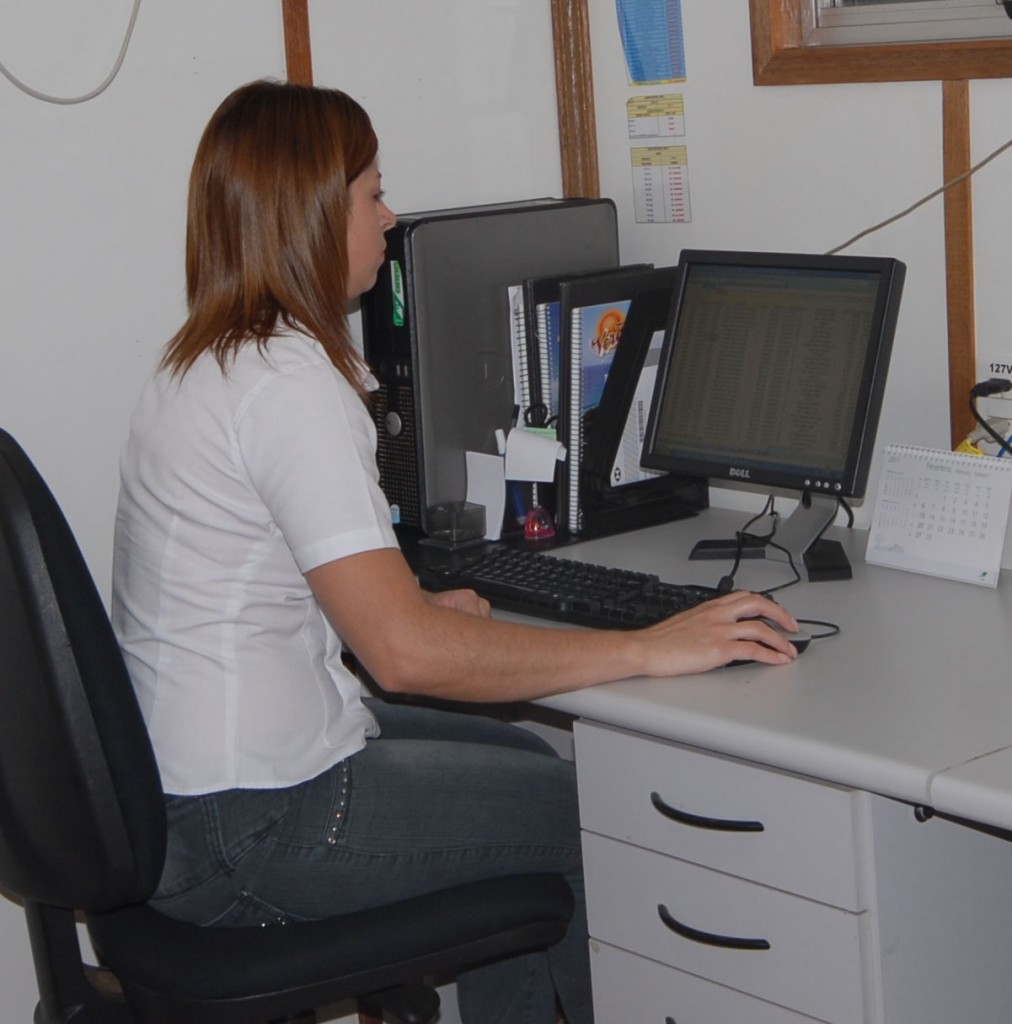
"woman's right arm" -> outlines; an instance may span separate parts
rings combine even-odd
[[[321,565],[306,573],[307,582],[337,632],[378,684],[387,690],[449,699],[494,702],[531,699],[608,681],[637,676],[667,677],[706,671],[734,660],[753,660],[770,664],[789,664],[796,651],[778,632],[754,617],[765,616],[791,632],[798,625],[784,609],[757,594],[741,592],[726,595],[644,630],[600,631],[517,624],[488,618],[486,604],[462,591],[452,598],[434,599],[420,590],[404,558],[397,549],[387,548],[359,553]]]

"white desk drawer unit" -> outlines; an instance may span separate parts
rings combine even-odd
[[[868,912],[856,847],[864,841],[868,827],[858,798],[848,790],[601,725],[578,721],[575,730],[591,938],[711,982],[810,1017],[835,1024],[860,1024],[866,1019],[865,964],[868,958]],[[689,1016],[675,1005],[677,1024],[709,1024],[709,1016]],[[764,1019],[743,1008],[740,1015],[725,1017],[722,1024]],[[595,967],[595,992],[604,985]]]
[[[815,1019],[599,942],[594,942],[590,950],[595,989],[595,1011],[598,1024],[819,1024]]]

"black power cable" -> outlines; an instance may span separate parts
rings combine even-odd
[[[978,398],[1008,392],[1012,387],[1012,381],[1002,378],[993,378],[976,383],[970,390],[969,401],[970,410],[975,420],[999,447],[1000,451],[1012,456],[1012,446],[994,430],[991,426],[979,413],[976,402]]]

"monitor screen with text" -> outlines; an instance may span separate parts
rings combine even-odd
[[[672,302],[644,445],[643,464],[653,468],[840,497],[862,497],[868,473],[905,272],[896,259],[702,251],[682,252],[680,288]]]

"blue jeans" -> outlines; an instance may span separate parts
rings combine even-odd
[[[360,752],[309,782],[281,790],[234,790],[195,797],[167,797],[169,837],[166,867],[152,905],[171,917],[221,926],[322,918],[369,907],[472,880],[533,871],[563,872],[576,896],[576,909],[565,939],[550,949],[463,972],[457,978],[462,1024],[553,1024],[556,992],[570,1024],[592,1024],[588,948],[574,767],[529,731],[480,715],[369,701],[383,732]]]

